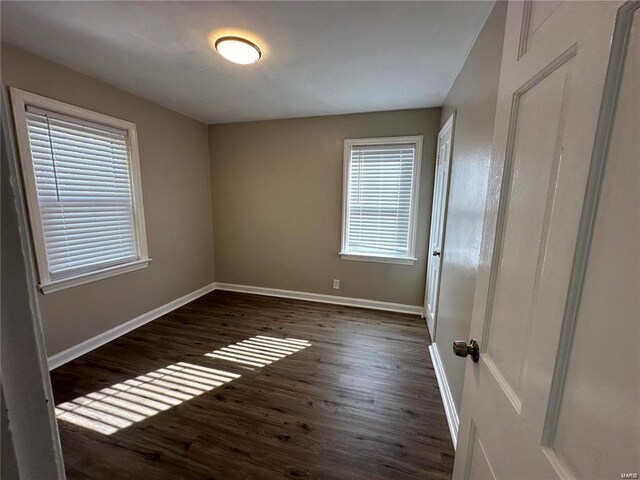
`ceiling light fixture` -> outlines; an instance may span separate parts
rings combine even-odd
[[[214,44],[215,48],[225,59],[238,64],[249,64],[254,63],[261,58],[261,50],[257,45],[250,41],[240,37],[234,36],[224,36],[217,39]]]

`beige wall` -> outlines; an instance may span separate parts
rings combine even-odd
[[[454,340],[469,340],[469,335],[482,231],[491,147],[507,3],[498,2],[486,22],[444,103],[441,122],[445,122],[452,112],[456,111],[449,195],[436,334],[436,342],[456,408],[460,409],[466,361],[454,356],[450,346]]]
[[[136,123],[137,127],[149,254],[154,259],[148,268],[61,291],[39,296],[48,354],[57,353],[206,285],[213,281],[213,252],[210,179],[207,126],[189,118],[7,44],[2,44],[1,63],[2,80],[5,86],[12,86],[65,102]]]
[[[229,283],[361,298],[412,305],[422,305],[425,281],[427,236],[430,214],[436,141],[441,109],[417,109],[411,110],[215,125],[209,127],[213,197],[213,209],[217,282]],[[417,243],[417,262],[412,266],[341,260],[338,255],[341,239],[343,164],[343,143],[345,138],[357,138],[410,135],[424,134]],[[332,279],[341,279],[341,290],[332,289]]]

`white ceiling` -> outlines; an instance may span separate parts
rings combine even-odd
[[[51,2],[1,1],[1,34],[3,40],[207,123],[215,123],[426,107],[441,105],[493,5],[493,0],[461,2],[244,2],[150,2]],[[242,33],[262,47],[263,58],[255,64],[246,66],[229,63],[210,48],[208,38],[228,33]]]

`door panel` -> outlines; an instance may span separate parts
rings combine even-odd
[[[550,444],[562,462],[579,478],[619,478],[624,473],[640,473],[640,353],[637,347],[640,342],[640,167],[640,11],[636,11],[634,18],[604,177],[598,216],[596,220],[580,309],[554,437]]]
[[[468,476],[465,478],[471,478],[479,480],[495,480],[495,476],[491,468],[482,443],[478,437],[475,424],[472,424],[469,445]]]
[[[530,10],[529,23],[530,36],[534,35],[542,25],[562,2],[559,0],[549,0],[541,2],[528,2]]]
[[[491,169],[471,331],[471,336],[480,340],[480,362],[467,363],[454,478],[570,478],[590,475],[578,455],[595,456],[594,443],[588,441],[586,412],[602,418],[603,413],[575,404],[563,411],[565,401],[579,402],[585,387],[568,366],[581,371],[570,359],[576,346],[570,341],[577,321],[571,307],[581,287],[582,257],[590,232],[586,223],[595,204],[600,144],[608,139],[608,131],[598,124],[602,122],[601,105],[611,105],[617,86],[606,79],[616,72],[615,66],[608,68],[610,49],[615,49],[614,61],[621,61],[618,53],[627,40],[611,41],[621,2],[512,2],[508,8],[494,132]],[[610,340],[629,333],[630,324],[627,316],[618,330],[609,324],[606,336]],[[610,432],[625,433],[625,429],[612,426]],[[629,15],[630,5],[621,9],[621,16]],[[609,459],[599,463],[613,465]]]
[[[508,142],[513,142],[512,154],[506,159],[510,176],[504,196],[507,205],[501,231],[496,238],[502,243],[494,261],[498,265],[491,311],[486,320],[486,327],[490,331],[486,345],[487,360],[491,360],[510,386],[516,406],[520,410],[521,400],[522,376],[526,369],[525,356],[535,318],[538,288],[543,277],[551,216],[553,209],[560,165],[564,123],[563,114],[566,110],[572,56],[546,76],[535,81],[515,97]]]
[[[452,138],[455,114],[452,114],[443,126],[438,135],[438,147],[434,185],[434,190],[428,253],[428,260],[425,299],[425,316],[432,341],[435,340],[436,330],[437,307],[439,295],[441,264],[445,252],[443,252],[448,193]]]
[[[531,46],[535,43],[537,38],[544,37],[544,27],[546,22],[560,5],[563,0],[556,0],[536,1],[526,0],[524,6],[521,25],[520,48],[520,56],[524,55]]]

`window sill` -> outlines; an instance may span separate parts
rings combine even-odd
[[[107,268],[97,271],[63,279],[51,281],[47,283],[38,285],[43,294],[46,294],[81,285],[104,279],[121,274],[127,273],[147,267],[152,259],[145,259]]]
[[[413,265],[418,258],[412,257],[397,257],[385,256],[373,255],[358,253],[348,253],[340,252],[339,254],[342,260],[362,261],[369,262],[386,263],[406,265]]]

